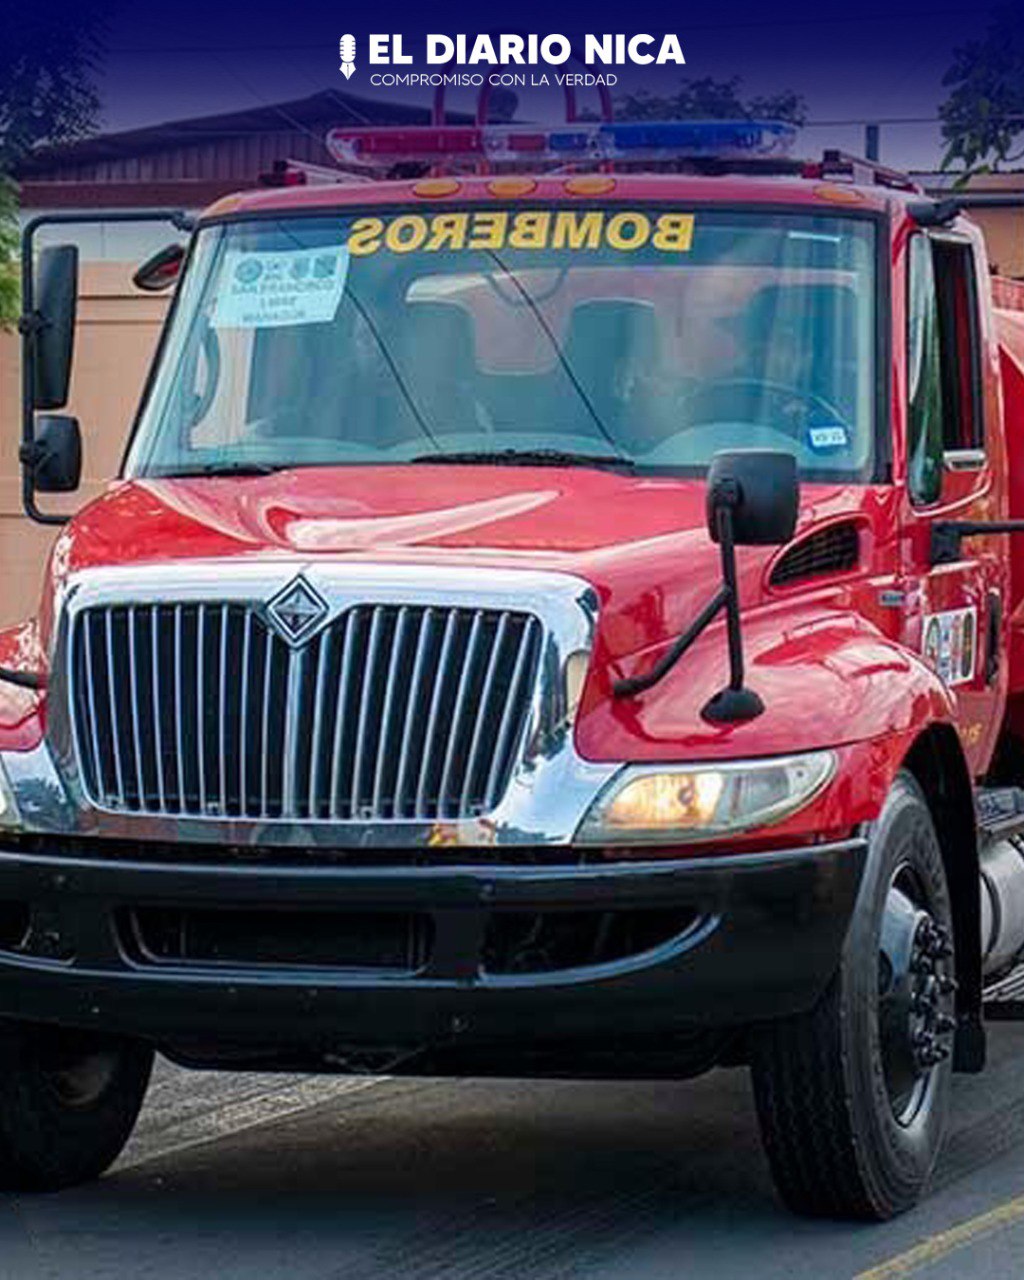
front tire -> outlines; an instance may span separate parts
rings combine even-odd
[[[53,1191],[81,1183],[101,1175],[119,1155],[132,1131],[148,1086],[153,1060],[153,1050],[139,1042],[53,1027],[7,1022],[0,1024],[0,1188],[10,1191]]]
[[[755,1034],[751,1056],[755,1097],[766,1151],[778,1191],[789,1209],[810,1216],[884,1220],[909,1208],[920,1198],[937,1160],[948,1118],[955,986],[951,908],[939,843],[924,795],[911,774],[899,774],[872,832],[865,877],[837,973],[814,1010],[770,1025]]]

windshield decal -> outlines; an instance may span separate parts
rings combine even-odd
[[[827,425],[811,425],[808,429],[808,444],[814,451],[845,450],[849,444],[849,434],[845,426],[841,424],[831,424]]]
[[[229,251],[225,256],[223,289],[218,296],[212,319],[214,328],[256,329],[330,322],[334,318],[345,284],[349,259],[349,250],[341,245],[298,250],[251,252],[240,250]]]
[[[481,209],[463,212],[444,212],[431,215],[401,214],[387,218],[372,216],[357,218],[352,223],[347,248],[352,256],[367,256],[383,251],[398,254],[445,251],[558,250],[581,251],[602,249],[628,253],[647,247],[669,254],[689,252],[692,244],[695,216],[690,213],[669,212],[654,214],[638,211],[528,209],[515,212]]]

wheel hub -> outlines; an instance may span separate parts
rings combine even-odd
[[[956,1024],[952,1009],[956,983],[951,971],[953,948],[949,930],[936,920],[917,895],[894,879],[886,902],[879,956],[879,1032],[883,1071],[894,1116],[900,1124],[909,1125],[920,1110],[937,1067],[951,1056],[953,1034]]]

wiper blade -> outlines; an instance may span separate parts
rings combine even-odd
[[[635,472],[635,464],[632,460],[615,454],[605,455],[549,449],[519,449],[509,448],[495,451],[478,450],[472,451],[437,452],[418,455],[409,460],[414,463],[442,463],[491,465],[586,466]]]
[[[286,468],[284,464],[276,464],[265,462],[234,462],[230,463],[213,463],[196,466],[156,471],[149,473],[158,478],[253,477],[272,475]]]

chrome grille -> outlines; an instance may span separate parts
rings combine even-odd
[[[531,711],[541,652],[542,625],[530,613],[436,606],[362,605],[351,607],[299,649],[287,645],[254,605],[228,602],[120,605],[84,608],[74,619],[71,633],[69,694],[80,773],[87,796],[101,807],[126,812],[264,819],[433,820],[478,816],[494,809],[506,791]]]

